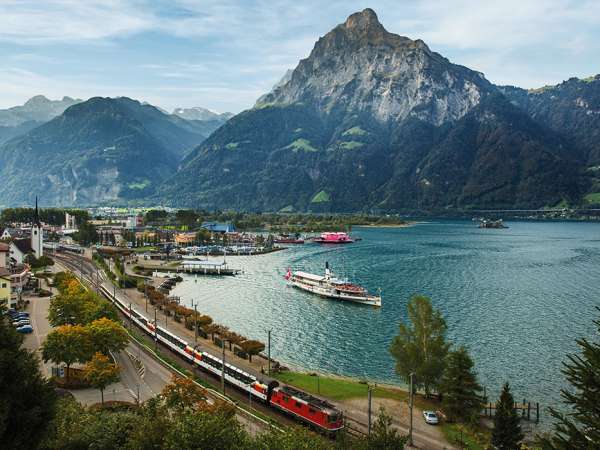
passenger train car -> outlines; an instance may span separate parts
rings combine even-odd
[[[248,373],[233,365],[225,362],[224,378],[226,382],[249,394],[272,407],[297,418],[319,429],[329,432],[336,432],[344,427],[344,421],[342,413],[331,404],[323,400],[289,386],[280,386],[278,381],[270,379],[259,380],[256,376]],[[222,360],[207,352],[198,350],[176,335],[158,326],[134,309],[124,304],[105,287],[101,286],[102,293],[115,304],[125,316],[129,317],[133,322],[148,334],[191,362],[208,372],[220,377],[223,372]]]

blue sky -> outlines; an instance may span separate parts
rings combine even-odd
[[[218,111],[238,112],[249,107],[289,69],[309,54],[315,41],[353,12],[372,7],[388,31],[425,41],[432,48],[455,62],[483,72],[493,83],[518,85],[526,88],[558,83],[572,76],[585,77],[600,72],[600,0],[506,0],[502,1],[444,0],[303,1],[299,0],[101,0],[0,0],[0,107],[14,106],[37,94],[58,98],[66,95],[82,98],[126,95],[171,110],[176,107],[202,106]]]

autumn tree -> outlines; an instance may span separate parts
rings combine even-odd
[[[118,352],[122,350],[126,347],[129,340],[129,335],[122,325],[107,318],[100,318],[90,323],[86,328],[92,347],[96,351],[107,355],[111,352]]]
[[[249,357],[249,361],[251,362],[252,356],[257,355],[265,349],[265,344],[259,341],[255,340],[247,340],[239,344],[243,351],[247,353]]]
[[[119,369],[117,365],[111,362],[109,358],[100,352],[96,352],[90,361],[86,365],[84,369],[84,379],[93,387],[100,390],[101,394],[101,403],[104,404],[104,400],[103,393],[105,388],[110,384],[119,381]]]
[[[187,408],[197,409],[199,404],[204,403],[207,398],[207,394],[206,390],[198,385],[192,380],[186,377],[178,377],[173,375],[171,382],[162,389],[161,396],[162,400],[167,408],[180,411]]]
[[[449,352],[447,357],[446,366],[440,385],[440,390],[443,394],[443,405],[444,411],[450,421],[462,421],[473,422],[477,420],[483,407],[482,388],[477,381],[476,375],[473,369],[474,364],[465,347],[460,346],[457,350]]]
[[[389,350],[396,361],[396,371],[406,382],[410,384],[410,374],[414,374],[414,387],[424,389],[427,396],[438,387],[441,376],[444,370],[445,360],[450,345],[446,341],[446,323],[440,311],[433,308],[430,300],[423,296],[413,296],[407,306],[409,323],[400,323],[399,328],[399,334],[394,338]]]
[[[66,366],[66,379],[68,385],[69,379],[69,370],[71,365],[76,362],[83,363],[87,362],[91,357],[91,346],[88,334],[85,328],[80,325],[63,325],[48,334],[46,340],[42,346],[42,355],[44,362],[51,361],[57,364],[64,363]]]

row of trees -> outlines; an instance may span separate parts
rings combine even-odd
[[[89,219],[88,211],[75,209],[49,208],[39,209],[39,216],[41,221],[47,224],[59,226],[65,224],[65,213],[67,212],[76,217],[77,222],[80,223]],[[35,208],[5,208],[0,214],[0,223],[6,224],[15,223],[30,223],[34,220],[35,212]]]
[[[85,364],[84,377],[89,384],[100,390],[102,401],[104,388],[109,384],[118,380],[118,367],[111,361],[110,352],[118,352],[125,348],[128,342],[128,334],[118,321],[117,313],[112,305],[92,292],[85,289],[72,274],[63,272],[55,275],[53,284],[59,289],[59,294],[51,300],[49,310],[49,321],[56,328],[48,334],[42,348],[43,361],[51,361],[57,364],[65,363],[66,369],[66,384],[70,383],[70,368],[75,363]]]
[[[212,341],[218,336],[223,341],[227,341],[229,346],[229,350],[233,351],[233,345],[235,345],[248,355],[250,362],[253,356],[265,350],[265,344],[259,341],[249,339],[231,330],[226,326],[215,323],[210,316],[178,304],[177,302],[169,298],[152,286],[145,286],[141,283],[137,290],[144,291],[148,297],[150,304],[163,311],[168,316],[172,316],[176,322],[183,322],[188,329],[193,330],[197,324],[199,334],[210,335]]]

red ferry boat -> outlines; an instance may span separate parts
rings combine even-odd
[[[355,242],[347,233],[343,232],[324,232],[318,237],[312,239],[312,242],[326,244],[342,244]]]

